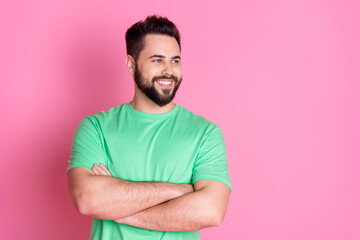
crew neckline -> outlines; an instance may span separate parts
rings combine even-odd
[[[175,106],[171,111],[161,114],[157,114],[142,112],[135,109],[131,106],[130,102],[124,104],[127,110],[128,110],[132,113],[139,117],[146,118],[157,119],[161,119],[169,117],[173,115],[178,111],[179,107],[176,103]]]

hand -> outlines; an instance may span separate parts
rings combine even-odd
[[[112,176],[112,175],[108,169],[107,169],[103,163],[100,163],[100,165],[94,164],[93,168],[92,169],[93,172],[95,176]]]
[[[100,165],[94,164],[93,168],[92,169],[93,172],[95,176],[112,176],[112,175],[108,169],[107,169],[103,163],[100,163]],[[125,218],[120,219],[114,220],[115,222],[120,223],[124,223]]]
[[[92,169],[93,172],[95,176],[112,176],[112,175],[108,169],[107,169],[103,163],[100,163],[100,165],[94,164],[93,168]],[[114,220],[115,222],[120,223],[124,223],[125,218],[120,219]]]

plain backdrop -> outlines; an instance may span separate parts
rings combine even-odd
[[[182,37],[183,81],[174,102],[220,125],[226,141],[229,166],[233,189],[226,217],[221,226],[200,231],[204,240],[230,239],[241,240],[360,240],[360,189],[360,125],[360,46],[359,1],[280,0],[268,1],[172,1],[168,0],[148,1],[50,1],[40,0],[35,1],[2,1],[0,6],[1,152],[0,178],[1,182],[1,239],[89,239],[91,219],[76,212],[67,188],[65,175],[74,131],[83,117],[131,101],[134,93],[133,81],[125,67],[125,31],[133,24],[151,14],[165,15],[179,27]]]

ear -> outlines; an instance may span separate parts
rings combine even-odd
[[[135,70],[135,62],[133,58],[129,55],[127,55],[125,60],[126,62],[126,66],[129,73],[133,76],[134,76]]]

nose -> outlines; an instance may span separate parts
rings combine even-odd
[[[169,76],[173,74],[173,72],[171,64],[167,63],[163,65],[163,70],[162,68],[161,74]]]

